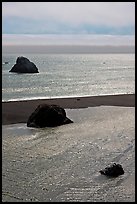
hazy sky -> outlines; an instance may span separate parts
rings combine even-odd
[[[135,26],[135,2],[2,2],[2,24],[3,44],[19,44],[28,43],[32,44],[43,43],[47,44],[60,43],[76,43],[97,44],[95,43],[120,44],[118,43],[124,44],[126,43],[127,45],[134,44]],[[43,35],[43,39],[39,36],[42,34]]]

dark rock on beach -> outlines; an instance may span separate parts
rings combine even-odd
[[[11,69],[9,72],[24,73],[39,73],[38,69],[35,64],[25,57],[21,56],[22,57],[18,57],[16,61],[16,63]]]
[[[111,165],[102,170],[99,171],[100,173],[105,175],[108,176],[112,177],[116,177],[120,175],[124,174],[124,171],[121,165],[119,164],[114,163],[114,164]]]
[[[45,127],[54,127],[66,124],[73,123],[73,121],[66,117],[66,113],[64,109],[61,107],[57,105],[53,105],[41,104],[36,109],[29,117],[27,122],[27,126],[30,127],[42,128]]]

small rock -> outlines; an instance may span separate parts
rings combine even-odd
[[[111,165],[102,170],[99,171],[100,173],[107,176],[116,177],[120,175],[124,174],[124,171],[121,165],[119,164],[114,163],[114,164]]]

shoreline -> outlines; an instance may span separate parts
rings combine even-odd
[[[120,94],[116,95],[110,95],[94,96],[74,97],[70,97],[45,99],[40,99],[13,101],[2,102],[2,125],[5,125],[19,123],[26,123],[28,118],[33,111],[35,110],[38,105],[43,103],[60,105],[62,108],[67,109],[75,109],[92,107],[101,106],[118,106],[131,107],[135,107],[135,94]]]

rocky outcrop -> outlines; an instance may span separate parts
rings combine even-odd
[[[99,171],[100,173],[105,175],[108,176],[112,177],[116,177],[120,175],[124,174],[124,171],[121,165],[119,164],[114,163],[114,164],[111,165],[102,170]]]
[[[53,105],[41,104],[36,109],[30,116],[28,119],[27,124],[28,127],[34,127],[38,128],[49,127],[54,127],[66,124],[73,123],[73,121],[66,117],[66,113],[64,109],[61,107],[57,105]]]
[[[39,73],[38,69],[35,64],[25,57],[21,56],[22,57],[18,57],[16,61],[16,63],[11,69],[9,72],[24,73]]]

